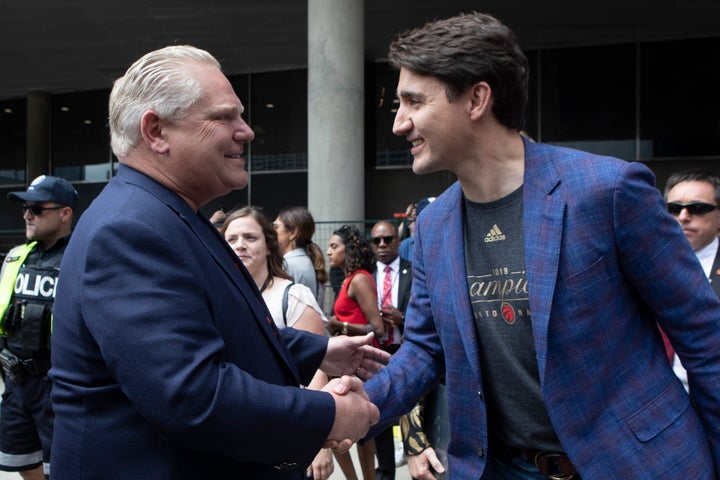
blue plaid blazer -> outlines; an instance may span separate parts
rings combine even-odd
[[[715,479],[720,468],[720,304],[677,222],[668,214],[651,172],[640,164],[527,141],[524,186],[524,242],[533,332],[543,397],[558,437],[584,479]],[[452,479],[491,478],[485,403],[477,337],[468,290],[464,251],[462,190],[457,182],[426,208],[418,219],[413,264],[413,294],[407,311],[404,344],[381,373],[365,385],[371,399],[382,411],[381,423],[370,431],[371,436],[404,412],[445,373],[450,413],[449,473]],[[692,397],[688,396],[668,365],[657,325],[666,331],[689,373]]]

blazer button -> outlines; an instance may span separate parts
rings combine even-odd
[[[482,447],[478,447],[477,450],[477,454],[479,457],[483,457],[484,455],[484,449]]]

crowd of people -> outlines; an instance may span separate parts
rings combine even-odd
[[[61,177],[42,176],[8,198],[21,204],[28,242],[7,254],[0,275],[0,361],[5,388],[0,407],[0,468],[29,478],[88,479],[328,479],[337,461],[346,479],[359,478],[348,452],[356,443],[363,480],[394,479],[393,424],[401,423],[411,475],[418,479],[578,480],[688,478],[708,480],[720,477],[720,251],[720,178],[707,170],[680,171],[669,178],[663,197],[649,169],[640,164],[535,142],[520,134],[528,95],[528,63],[512,31],[493,16],[475,12],[435,21],[400,34],[390,45],[389,62],[399,71],[398,108],[392,131],[410,141],[415,174],[451,171],[459,180],[436,198],[428,197],[408,208],[406,222],[380,221],[367,233],[345,224],[332,233],[325,253],[313,242],[314,220],[306,207],[285,208],[272,221],[255,205],[206,217],[199,209],[209,201],[248,184],[243,153],[255,134],[243,118],[243,106],[212,54],[192,46],[175,45],[150,52],[136,61],[114,84],[109,101],[111,144],[121,166],[72,229],[78,195]],[[331,312],[321,307],[333,268],[339,281]]]

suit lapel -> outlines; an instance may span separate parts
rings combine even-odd
[[[405,260],[401,259],[399,268],[400,268],[399,274],[398,293],[398,307],[401,311],[405,311],[406,308],[409,301],[411,285],[412,275],[411,263]]]
[[[718,248],[711,271],[710,276],[711,285],[717,296],[720,297],[720,246]]]
[[[279,337],[277,328],[265,304],[261,294],[257,288],[252,277],[212,224],[204,217],[199,216],[194,213],[186,217],[181,215],[201,241],[216,262],[226,273],[244,297],[254,314],[253,317],[267,337],[270,343],[278,350],[299,384],[299,374],[295,365],[291,360],[291,356],[284,343]]]
[[[437,255],[436,260],[442,265],[436,271],[445,273],[448,277],[449,295],[452,311],[450,318],[454,318],[457,325],[457,336],[459,336],[475,378],[481,378],[479,345],[472,306],[469,294],[465,254],[464,248],[444,248],[448,245],[465,245],[463,224],[464,206],[460,184],[456,183],[442,195],[448,195],[448,200],[442,205],[446,210],[438,212],[437,224],[447,226],[447,228],[437,229],[435,235],[435,241],[440,242],[443,247],[436,250],[443,251],[443,255]]]
[[[563,220],[565,212],[565,202],[557,195],[552,194],[560,181],[551,159],[545,154],[544,147],[525,140],[526,155],[523,197],[524,242],[527,278],[530,296],[530,307],[539,373],[541,381],[544,377],[547,351],[547,331],[558,271],[561,241],[563,230]]]
[[[147,191],[162,201],[179,216],[197,237],[219,267],[224,271],[240,293],[246,300],[249,307],[253,313],[253,317],[270,342],[278,351],[299,384],[299,374],[290,354],[285,345],[280,339],[275,326],[259,291],[255,285],[254,281],[243,265],[214,227],[202,214],[195,213],[180,197],[148,177],[122,164],[117,176],[125,177],[122,179]]]

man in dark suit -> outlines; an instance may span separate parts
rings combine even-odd
[[[520,134],[527,100],[528,62],[509,28],[488,14],[472,13],[433,22],[401,35],[390,46],[389,62],[400,70],[397,90],[399,102],[393,130],[412,143],[413,171],[419,174],[448,170],[459,179],[417,217],[413,261],[413,293],[406,315],[403,345],[384,369],[364,386],[381,411],[381,421],[371,429],[371,436],[393,423],[445,374],[451,431],[447,466],[452,478],[510,479],[692,478],[710,480],[720,476],[720,304],[676,220],[671,217],[649,169],[642,164],[529,141]],[[671,370],[657,324],[667,333],[688,372],[690,395]]]
[[[405,313],[410,297],[412,273],[412,263],[399,257],[399,246],[400,242],[396,227],[388,221],[380,221],[375,224],[371,231],[371,241],[373,250],[376,256],[376,270],[374,274],[376,282],[379,306],[385,326],[385,332],[380,340],[381,348],[391,354],[395,353],[400,347],[404,326]],[[386,429],[375,438],[378,467],[376,471],[376,480],[395,480],[395,456],[393,430],[392,426]]]
[[[363,394],[360,379],[344,376],[342,385],[351,387],[346,402],[336,380],[323,391],[302,390],[319,367],[333,375],[356,373],[360,377],[368,376],[388,354],[368,345],[373,335],[356,339],[341,337],[331,339],[290,329],[277,330],[250,275],[210,222],[198,210],[205,202],[247,184],[243,150],[255,135],[242,118],[243,106],[211,54],[190,46],[174,46],[151,52],[136,62],[113,86],[109,108],[112,149],[121,163],[118,172],[81,218],[62,263],[55,311],[52,354],[53,406],[56,414],[51,476],[62,479],[303,479],[305,470],[323,444],[346,449],[377,420],[379,413]]]
[[[677,219],[698,259],[716,294],[720,297],[720,251],[718,237],[720,226],[720,177],[710,171],[701,169],[693,169],[674,173],[668,179],[664,191],[669,213]],[[673,354],[673,369],[688,389],[687,375],[677,355]]]

